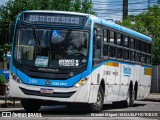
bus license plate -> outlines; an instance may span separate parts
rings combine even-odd
[[[53,93],[53,89],[41,88],[40,91],[42,93]]]

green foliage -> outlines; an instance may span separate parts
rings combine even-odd
[[[149,10],[145,13],[140,14],[136,16],[128,16],[128,18],[124,20],[120,23],[120,25],[130,28],[146,35],[151,37],[153,41],[152,48],[152,61],[153,65],[155,65],[160,64],[160,9],[157,5],[153,5],[155,6],[149,8]]]
[[[7,5],[0,6],[0,44],[0,56],[7,52],[8,48],[7,46],[7,49],[5,49],[7,43],[9,47],[11,45],[13,33],[13,27],[11,24],[16,21],[16,16],[23,11],[30,10],[51,10],[68,11],[80,12],[85,13],[94,14],[92,10],[92,2],[91,4],[90,0],[84,0],[83,2],[80,0],[10,0],[5,4]],[[10,47],[9,50],[11,49]]]
[[[153,56],[152,61],[153,62],[155,66],[156,65],[160,64],[160,59],[159,61],[160,57],[160,39],[157,39],[153,41],[152,46],[152,54],[153,55],[152,58]]]
[[[4,75],[0,74],[0,84],[6,84],[6,80]]]

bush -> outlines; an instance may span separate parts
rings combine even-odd
[[[0,77],[0,84],[6,84],[7,80],[6,82],[5,76],[1,74]]]

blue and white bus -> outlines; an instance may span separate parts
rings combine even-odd
[[[150,93],[151,75],[151,38],[137,32],[99,18],[92,15],[73,12],[51,11],[25,11],[18,15],[15,26],[11,64],[11,71],[9,84],[10,92],[10,96],[20,98],[22,105],[26,111],[35,112],[39,110],[41,106],[51,103],[55,104],[62,103],[66,104],[71,103],[86,103],[93,112],[101,111],[103,104],[110,102],[116,102],[120,101],[126,106],[132,106],[135,99],[144,99]]]

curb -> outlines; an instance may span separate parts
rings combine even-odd
[[[156,102],[160,102],[160,99],[154,99],[148,98],[140,101],[147,101]]]

